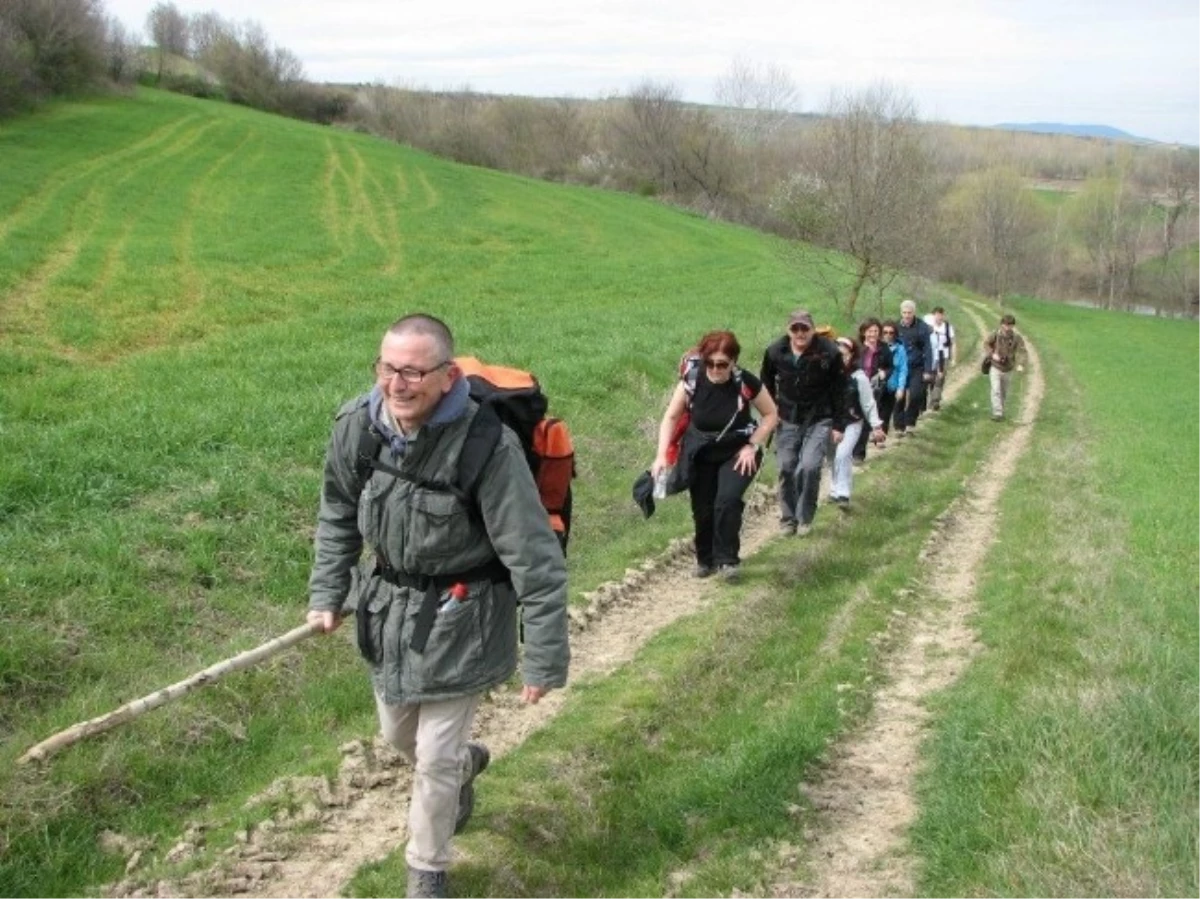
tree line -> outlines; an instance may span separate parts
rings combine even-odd
[[[996,297],[1020,293],[1087,300],[1108,308],[1144,305],[1173,314],[1197,315],[1198,151],[1193,147],[1143,145],[1061,135],[1025,134],[924,122],[904,90],[886,83],[832,95],[820,115],[800,113],[800,89],[783,68],[736,59],[715,85],[715,105],[688,104],[671,82],[645,80],[623,95],[591,100],[494,96],[470,90],[435,91],[399,85],[318,85],[306,80],[298,57],[272,42],[260,24],[230,22],[211,12],[186,15],[169,1],[154,5],[145,22],[149,48],[103,11],[100,0],[7,0],[0,7],[0,115],[27,109],[41,99],[134,80],[327,124],[362,130],[460,162],[541,178],[634,192],[842,253],[797,253],[797,272],[827,289],[849,316],[866,304],[876,305],[897,278],[916,279],[905,288],[919,292],[923,278],[954,281]]]

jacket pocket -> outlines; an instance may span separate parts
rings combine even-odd
[[[372,576],[359,579],[359,598],[356,613],[356,633],[359,652],[366,661],[375,666],[382,665],[384,658],[384,633],[391,604],[390,590],[379,588],[386,584],[378,577]]]
[[[477,684],[481,676],[484,654],[483,633],[481,619],[486,592],[447,610],[439,609],[423,651],[419,653],[412,651],[406,643],[401,650],[410,671],[414,692],[429,694],[456,692]]]
[[[409,511],[411,527],[408,532],[405,549],[406,561],[415,570],[428,570],[428,561],[458,557],[473,545],[473,530],[470,512],[462,502],[452,494],[415,489],[409,497]]]

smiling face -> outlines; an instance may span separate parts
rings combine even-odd
[[[452,361],[441,357],[437,343],[431,335],[417,333],[394,334],[390,332],[384,336],[376,369],[377,379],[389,411],[403,430],[410,433],[425,424],[442,398],[451,388],[461,373]]]
[[[880,337],[880,327],[872,324],[865,329],[863,335],[864,342],[871,344],[877,343]]]

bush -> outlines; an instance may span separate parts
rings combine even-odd
[[[198,75],[177,73],[164,73],[160,81],[156,79],[152,73],[144,73],[142,80],[143,84],[147,75],[150,79],[150,83],[169,91],[199,98],[224,100],[228,99],[224,88],[219,84]]]

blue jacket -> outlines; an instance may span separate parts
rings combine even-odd
[[[893,392],[906,388],[908,377],[908,364],[907,353],[902,343],[898,341],[891,345],[893,366],[892,371],[886,383],[889,390]]]

